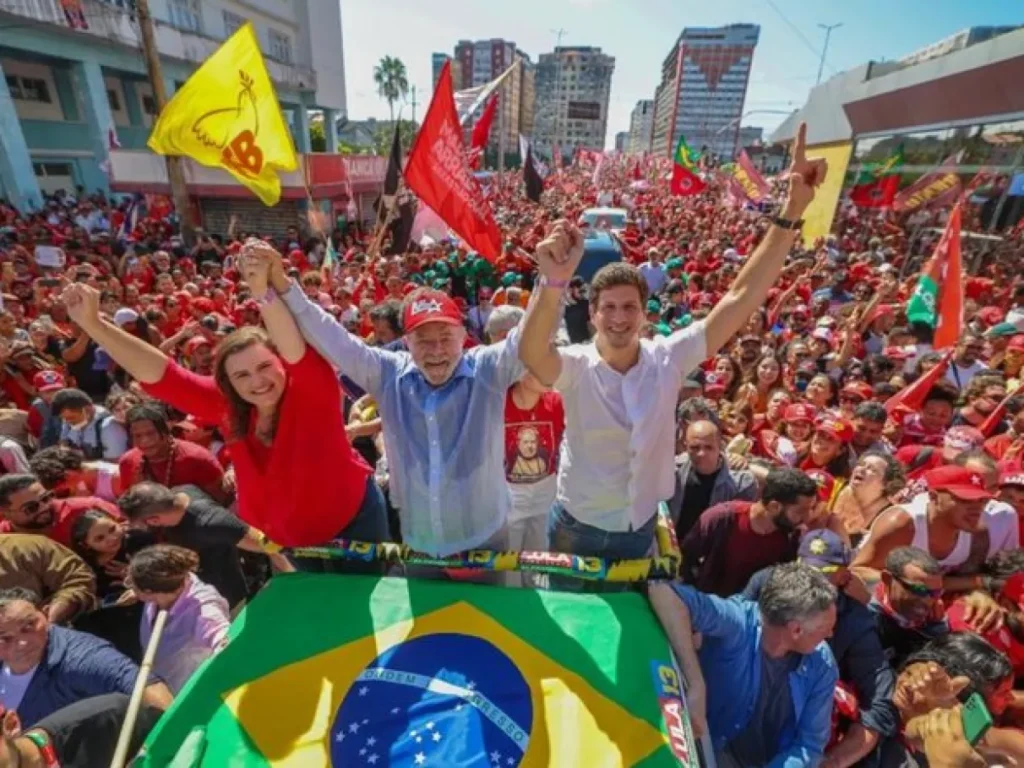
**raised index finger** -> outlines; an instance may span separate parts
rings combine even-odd
[[[805,122],[801,122],[797,134],[794,145],[793,158],[794,164],[799,166],[806,161],[806,137],[807,127]]]

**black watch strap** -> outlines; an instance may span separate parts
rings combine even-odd
[[[801,228],[804,222],[803,219],[792,220],[784,218],[780,216],[771,216],[769,219],[771,224],[780,228],[790,230],[796,230]]]

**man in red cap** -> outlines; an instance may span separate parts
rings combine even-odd
[[[40,448],[45,448],[55,445],[59,442],[62,423],[59,417],[53,412],[51,404],[56,393],[66,387],[65,377],[55,370],[44,370],[35,374],[32,383],[39,395],[32,403],[28,412],[27,429],[37,440]]]
[[[258,301],[269,302],[281,298],[295,317],[304,336],[338,369],[377,400],[389,462],[391,503],[399,510],[403,541],[418,551],[441,556],[476,548],[506,549],[511,502],[505,476],[504,416],[506,391],[524,372],[517,355],[518,330],[501,343],[464,350],[467,334],[459,308],[446,293],[427,288],[417,289],[405,298],[402,322],[408,352],[388,351],[366,345],[303,293],[301,287],[286,276],[278,253],[270,267],[270,290]]]
[[[956,465],[949,465],[930,470],[924,476],[928,490],[901,506],[893,507],[879,515],[862,543],[852,567],[860,569],[862,576],[871,581],[877,580],[884,569],[886,557],[894,548],[912,546],[930,553],[946,573],[958,569],[978,568],[988,554],[988,532],[984,520],[985,506],[995,496],[986,487],[986,478],[981,472]],[[943,582],[947,588],[967,588],[963,577],[946,577]]]

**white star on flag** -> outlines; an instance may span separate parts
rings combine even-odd
[[[395,707],[391,709],[391,714],[397,714],[400,712],[400,708],[399,707]]]
[[[353,723],[349,725],[349,731],[352,733],[358,733],[359,727],[360,727],[358,723],[353,722]]]
[[[379,756],[375,753],[367,757],[367,763],[372,764],[370,765],[376,764],[377,760],[378,762]]]
[[[376,743],[376,738],[372,736],[366,742],[367,746],[371,747],[375,745]]]
[[[435,727],[433,721],[428,721],[425,726],[427,730],[431,730]]]
[[[359,750],[359,755],[362,756],[366,755],[367,751],[368,750],[364,747]]]
[[[419,752],[414,756],[414,761],[416,765],[424,765],[426,762],[426,757],[423,752]]]
[[[491,761],[497,764],[501,764],[500,763],[502,756],[499,751],[495,750],[490,754]]]
[[[359,689],[358,694],[360,696],[364,696],[367,694],[369,690],[367,686],[363,686]]]
[[[438,742],[442,739],[442,736],[439,731],[435,731],[434,733],[433,731],[432,737],[433,741]]]
[[[336,742],[340,743],[344,741],[345,737],[345,735],[343,732],[339,732],[336,737]]]

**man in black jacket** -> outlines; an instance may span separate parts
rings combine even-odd
[[[812,530],[802,537],[798,556],[800,561],[825,573],[838,590],[836,628],[828,642],[840,670],[840,680],[852,686],[858,702],[859,720],[851,725],[840,742],[827,751],[822,767],[853,765],[871,753],[883,738],[894,735],[898,729],[897,713],[891,702],[894,685],[894,673],[887,660],[877,633],[873,616],[866,606],[848,594],[852,577],[848,568],[851,553],[839,536],[828,530]],[[752,576],[742,595],[756,602],[772,568],[765,568]]]

